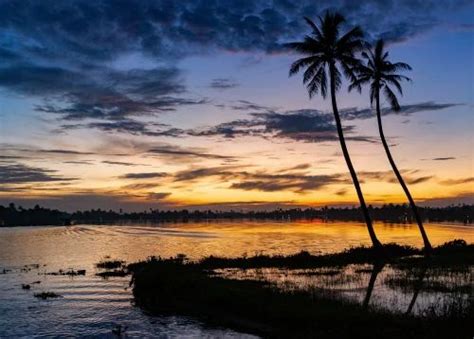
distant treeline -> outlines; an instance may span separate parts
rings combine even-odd
[[[58,225],[95,223],[154,222],[178,222],[225,219],[230,220],[234,219],[283,220],[310,219],[364,221],[359,208],[338,208],[330,207],[302,209],[298,208],[290,209],[279,209],[271,211],[222,211],[202,210],[190,211],[185,209],[181,210],[170,210],[166,211],[156,210],[129,213],[103,210],[99,209],[70,213],[52,209],[43,208],[37,205],[33,208],[27,209],[10,204],[9,206],[0,206],[0,226]],[[447,222],[449,221],[470,224],[474,215],[474,205],[459,205],[439,208],[429,207],[420,207],[420,213],[425,221]],[[404,204],[400,205],[389,204],[379,207],[369,206],[370,213],[374,220],[399,223],[412,222],[413,218],[409,206]]]

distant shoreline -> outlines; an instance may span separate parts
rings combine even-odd
[[[30,209],[25,209],[11,204],[7,206],[0,206],[0,227],[17,226],[42,226],[90,224],[114,224],[142,222],[147,223],[162,223],[231,220],[264,220],[285,221],[308,220],[339,221],[349,221],[364,222],[359,208],[338,208],[326,207],[317,209],[313,208],[280,209],[271,211],[214,211],[210,210],[204,211],[191,211],[186,209],[169,211],[153,210],[141,212],[126,212],[106,211],[101,209],[84,211],[77,211],[72,213],[36,206]],[[434,223],[452,222],[470,225],[474,216],[474,205],[460,205],[440,208],[426,207],[419,208],[421,214],[424,221]],[[398,224],[408,224],[414,222],[409,205],[394,205],[390,204],[379,207],[370,207],[369,211],[374,221]]]
[[[185,209],[170,211],[151,210],[142,212],[126,212],[106,211],[101,209],[75,212],[71,213],[35,206],[34,208],[26,209],[11,204],[7,206],[0,206],[0,226],[47,226],[93,224],[108,224],[149,223],[168,223],[181,222],[179,223],[206,221],[270,220],[277,221],[316,220],[340,222],[342,221],[363,222],[361,211],[357,208],[333,208],[326,207],[317,209],[313,208],[302,209],[298,208],[285,210],[281,209],[270,211],[190,211]],[[436,223],[455,223],[467,225],[471,225],[474,214],[474,205],[460,205],[440,208],[426,207],[420,208],[420,214],[425,222]],[[415,222],[410,209],[407,205],[390,205],[379,207],[370,207],[369,211],[374,221],[397,224],[409,224]]]

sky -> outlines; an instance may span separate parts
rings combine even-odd
[[[357,198],[341,154],[330,103],[318,95],[310,99],[300,76],[288,77],[289,67],[299,56],[284,48],[284,43],[300,40],[311,31],[302,17],[316,18],[327,11],[338,11],[346,17],[345,31],[358,24],[364,30],[366,41],[384,38],[392,60],[409,63],[414,70],[406,74],[414,81],[404,84],[404,95],[399,97],[401,112],[392,112],[382,100],[384,128],[395,159],[416,201],[421,205],[436,206],[474,202],[473,150],[474,104],[474,5],[473,1],[453,0],[286,1],[220,0],[194,1],[87,1],[20,1],[0,0],[0,204],[39,205],[66,210],[98,208],[132,210],[157,209],[265,209],[324,205],[357,206]],[[367,91],[348,93],[345,81],[337,96],[349,149],[368,204],[405,203],[406,199],[391,170],[378,135],[376,122]]]

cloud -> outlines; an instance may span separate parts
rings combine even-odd
[[[163,172],[144,172],[142,173],[128,173],[119,177],[119,178],[124,179],[145,179],[156,178],[160,178],[168,176],[168,174]]]
[[[155,193],[149,193],[147,197],[149,199],[147,200],[159,201],[164,200],[170,196],[172,194],[168,192],[157,192]]]
[[[59,68],[44,70],[44,66],[26,66],[12,66],[6,69],[0,70],[0,84],[12,90],[49,99],[54,99],[55,103],[48,102],[36,106],[36,111],[58,115],[65,120],[99,119],[118,120],[124,120],[131,116],[150,115],[162,112],[173,111],[177,106],[207,104],[206,98],[187,98],[181,96],[185,91],[179,70],[173,67],[162,67],[149,70],[132,69],[123,71],[119,70],[111,70],[105,67],[97,67],[93,74],[75,72]],[[16,73],[25,73],[29,76],[17,77]],[[49,84],[52,80],[54,84]]]
[[[244,173],[240,182],[234,183],[229,187],[231,188],[243,190],[252,190],[268,192],[283,191],[291,191],[301,193],[318,190],[324,187],[335,184],[347,183],[347,179],[345,175],[333,174],[335,175],[314,175],[288,174],[275,174],[253,173]]]
[[[393,172],[394,171],[362,171],[358,172],[361,179],[365,180],[367,179],[373,181],[381,181],[391,183],[398,184],[398,180]],[[405,182],[405,183],[413,185],[418,184],[429,181],[435,177],[431,175],[425,176],[415,176],[420,171],[416,170],[400,170],[401,173]]]
[[[194,158],[212,159],[221,160],[232,160],[236,157],[231,156],[208,153],[201,149],[185,149],[178,146],[165,145],[163,146],[157,146],[147,150],[147,153],[153,155],[170,158],[183,158],[187,159]]]
[[[402,105],[400,111],[394,111],[389,108],[382,108],[381,112],[383,116],[390,115],[394,115],[409,116],[415,113],[426,111],[432,111],[444,109],[463,105],[459,103],[436,103],[431,101],[429,102],[425,102],[407,105]],[[362,120],[372,118],[375,116],[375,111],[369,108],[363,109],[347,108],[340,111],[341,117],[346,120],[354,120],[358,119]]]
[[[228,106],[233,110],[252,111],[266,111],[271,110],[271,107],[266,106],[257,104],[246,100],[239,100],[234,103]]]
[[[174,182],[192,182],[212,177],[217,181],[221,183],[227,183],[231,182],[229,188],[249,191],[254,190],[267,192],[284,191],[291,191],[301,193],[317,190],[323,187],[334,184],[344,184],[349,182],[345,174],[323,175],[309,175],[298,172],[279,173],[275,174],[269,173],[263,171],[251,172],[243,170],[241,166],[223,166],[219,167],[214,167],[191,169],[175,173]]]
[[[159,136],[170,137],[180,137],[184,132],[182,129],[172,128],[168,125],[159,123],[147,122],[139,121],[127,118],[123,119],[114,121],[99,122],[95,122],[84,124],[65,124],[60,127],[61,131],[84,128],[82,129],[97,129],[105,132],[114,133],[122,133],[134,135],[139,135],[159,137]]]
[[[311,164],[305,163],[297,165],[296,165],[292,167],[280,170],[279,172],[281,173],[286,172],[297,171],[310,169],[311,168]]]
[[[102,161],[102,163],[112,165],[129,166],[135,166],[140,164],[138,164],[129,162],[115,161]]]
[[[146,182],[147,183],[135,183],[123,186],[122,188],[128,190],[138,190],[149,189],[154,188],[158,186],[158,185],[159,184]]]
[[[468,177],[466,178],[452,179],[448,179],[440,181],[440,184],[445,185],[457,185],[466,184],[470,184],[474,183],[474,177]]]
[[[7,59],[22,54],[31,57],[57,61],[67,58],[83,61],[84,67],[92,62],[112,60],[124,52],[132,53],[139,51],[151,57],[171,60],[187,55],[207,52],[211,50],[272,52],[280,50],[280,42],[300,36],[309,30],[302,19],[303,15],[315,17],[329,8],[343,12],[351,24],[357,23],[367,30],[372,38],[381,37],[394,41],[404,40],[428,30],[437,24],[448,12],[468,7],[470,3],[464,0],[453,0],[448,3],[441,3],[435,0],[421,2],[410,2],[396,3],[378,0],[372,0],[362,3],[302,0],[291,5],[286,1],[252,1],[246,0],[230,2],[223,0],[211,1],[135,1],[121,2],[106,0],[96,4],[86,0],[66,1],[43,0],[39,3],[8,1],[0,3],[0,27],[2,34],[15,43],[1,46],[0,55]],[[385,15],[396,11],[397,15]]]
[[[20,164],[12,164],[6,165],[0,164],[0,184],[15,184],[48,182],[59,181],[69,181],[78,180],[75,178],[71,178],[55,175],[56,171],[52,170],[35,167],[32,167]]]
[[[231,89],[239,86],[239,84],[234,80],[230,78],[216,78],[211,81],[211,82],[209,86],[210,87],[214,89],[222,90]]]
[[[186,88],[182,71],[175,65],[180,58],[222,51],[231,52],[245,52],[251,56],[268,53],[287,53],[282,47],[284,43],[298,39],[308,33],[308,28],[302,17],[307,16],[314,18],[328,9],[338,10],[347,16],[349,25],[359,24],[369,32],[369,39],[384,37],[391,41],[402,41],[427,31],[439,23],[449,12],[467,8],[472,4],[464,0],[452,0],[448,4],[435,1],[397,3],[375,0],[358,3],[302,0],[290,5],[286,0],[270,1],[227,1],[223,0],[173,1],[165,0],[123,1],[107,0],[92,2],[87,0],[65,1],[44,0],[39,2],[7,0],[0,2],[0,86],[10,92],[44,100],[35,107],[37,111],[70,121],[97,119],[109,122],[126,121],[121,125],[108,125],[97,123],[89,127],[107,130],[155,136],[154,132],[131,122],[132,117],[153,115],[174,110],[181,106],[208,104],[209,99],[190,95]],[[236,110],[266,111],[266,107],[243,100],[230,106]],[[210,87],[222,89],[236,87],[237,83],[229,78],[215,78]],[[169,130],[164,132],[175,137],[179,131]],[[385,15],[396,11],[397,15]],[[308,139],[304,134],[298,138]]]
[[[348,191],[348,189],[344,188],[342,189],[340,189],[335,192],[335,194],[339,196],[343,196],[347,195]]]
[[[89,161],[64,161],[63,163],[67,164],[71,164],[86,165],[91,165],[93,164]]]
[[[457,158],[455,157],[434,157],[436,158],[424,159],[420,159],[424,161],[430,161],[428,160],[435,161],[445,161],[454,160]]]
[[[228,138],[233,138],[237,136],[253,136],[282,138],[305,142],[330,142],[339,140],[334,122],[333,115],[312,109],[303,109],[299,110],[282,112],[259,112],[250,114],[251,118],[232,121],[220,124],[212,127],[191,130],[184,132],[189,135],[196,136],[218,136]],[[372,137],[354,135],[354,126],[345,126],[346,140],[373,143],[379,142]]]

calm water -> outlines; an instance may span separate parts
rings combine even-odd
[[[225,222],[115,226],[103,226],[85,225],[65,227],[34,227],[0,228],[0,271],[5,270],[6,274],[0,274],[0,337],[61,336],[67,335],[88,336],[113,336],[112,329],[118,325],[127,326],[127,337],[240,337],[244,334],[217,328],[210,328],[192,319],[184,317],[155,317],[145,314],[132,304],[132,296],[128,287],[129,277],[105,279],[95,276],[96,270],[94,264],[107,256],[131,262],[155,255],[167,257],[182,253],[194,258],[210,255],[238,256],[244,254],[252,255],[256,253],[288,254],[306,250],[312,253],[335,252],[351,246],[370,245],[364,225],[358,223],[286,222],[237,222]],[[381,241],[422,246],[416,225],[395,225],[377,224],[376,229]],[[456,238],[461,238],[469,242],[474,242],[474,228],[452,225],[427,224],[427,230],[434,246]],[[284,275],[283,283],[316,284],[316,280],[308,280],[313,274]],[[48,275],[43,273],[56,272],[60,269],[86,269],[86,275],[73,277]],[[367,279],[362,283],[344,284],[347,293],[363,298],[362,286]],[[43,291],[51,291],[62,295],[59,299],[39,300],[32,295]],[[31,285],[31,290],[22,290],[21,284],[37,282],[41,283]],[[390,279],[388,271],[379,276],[378,281]],[[351,268],[369,276],[369,269]],[[281,272],[271,272],[267,275],[280,277]],[[373,293],[376,302],[378,293],[376,288]]]

